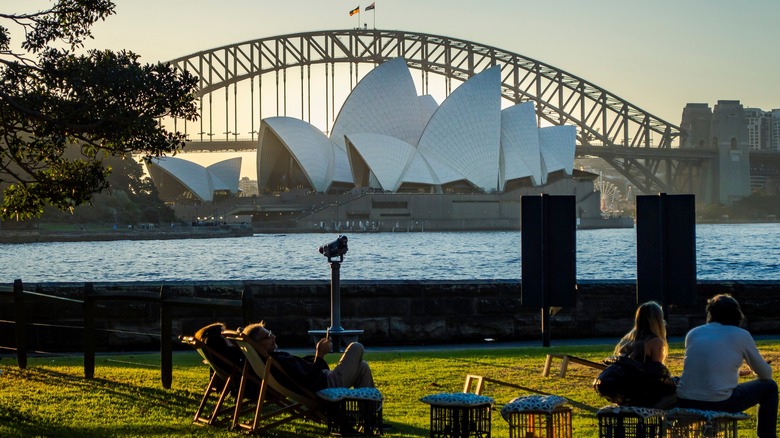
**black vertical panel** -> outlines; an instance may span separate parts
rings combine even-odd
[[[574,196],[543,196],[522,196],[521,201],[521,211],[522,243],[521,255],[522,305],[532,307],[564,307],[576,305],[576,202]]]
[[[542,257],[543,229],[542,196],[521,196],[521,302],[523,306],[540,308],[544,306],[543,284],[543,261]]]
[[[637,302],[642,303],[650,301],[664,302],[664,292],[663,247],[664,243],[662,201],[665,195],[641,195],[636,197],[637,211],[636,227],[637,241]]]
[[[546,271],[547,275],[546,281],[547,305],[555,307],[572,307],[576,305],[575,291],[576,287],[576,205],[574,196],[545,196],[545,231],[546,235],[545,254]]]
[[[695,200],[694,195],[672,195],[666,196],[666,263],[665,268],[667,275],[667,290],[666,303],[677,305],[693,305],[695,301],[696,277],[695,209]]]

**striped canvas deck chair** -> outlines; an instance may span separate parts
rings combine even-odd
[[[234,396],[237,392],[242,374],[242,366],[211,348],[202,341],[192,336],[179,336],[180,341],[196,350],[210,369],[210,378],[194,416],[193,423],[201,425],[213,425],[232,419],[235,409],[235,403],[226,403],[230,397],[232,391]],[[255,385],[259,386],[259,379],[255,379]]]
[[[246,357],[241,384],[239,390],[239,401],[244,389],[244,382],[247,377],[252,375],[259,376],[261,383],[254,414],[248,421],[242,421],[239,412],[242,401],[237,404],[235,414],[233,418],[233,428],[243,430],[252,433],[273,428],[279,425],[298,419],[307,419],[319,423],[327,423],[322,402],[314,393],[300,384],[296,383],[273,358],[265,354],[252,339],[241,333],[233,331],[226,331],[222,334],[240,348]],[[279,378],[285,381],[286,385],[280,383]]]

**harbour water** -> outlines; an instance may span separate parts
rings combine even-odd
[[[337,234],[259,234],[254,237],[141,241],[65,242],[14,244],[0,244],[0,283],[11,283],[15,278],[27,282],[272,280],[330,279],[330,267],[326,259],[318,251],[319,246],[336,238]],[[349,249],[341,268],[341,280],[444,280],[515,279],[520,277],[520,232],[391,233],[348,233]],[[780,280],[780,223],[768,224],[697,224],[697,278],[707,280]],[[577,231],[577,279],[634,280],[636,275],[636,233],[634,229],[603,229]]]

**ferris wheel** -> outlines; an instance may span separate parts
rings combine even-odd
[[[600,173],[596,189],[600,191],[600,201],[602,213],[609,214],[621,211],[619,203],[621,195],[620,191],[616,185],[604,179]]]

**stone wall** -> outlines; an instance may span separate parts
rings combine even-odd
[[[541,339],[541,309],[522,307],[520,282],[509,280],[489,281],[341,281],[341,316],[343,328],[365,330],[360,340],[368,345],[408,345],[481,342],[488,338],[498,341],[511,341]],[[167,282],[174,297],[196,297],[240,300],[245,288],[253,295],[252,320],[264,320],[279,337],[279,344],[285,348],[311,345],[308,330],[330,327],[330,283],[326,281]],[[619,337],[631,328],[635,306],[635,283],[631,281],[581,281],[578,285],[575,307],[553,309],[550,331],[552,339],[588,337]],[[669,336],[681,336],[690,328],[704,322],[704,302],[715,293],[730,293],[739,300],[747,317],[745,327],[755,334],[778,334],[780,330],[780,282],[756,281],[700,281],[697,288],[696,305],[688,307],[671,307],[669,311]],[[96,342],[99,351],[159,349],[160,303],[153,300],[99,301],[96,325],[99,330]],[[26,306],[29,349],[40,351],[80,351],[83,347],[83,307],[77,302],[45,298],[28,296]],[[219,320],[234,328],[244,324],[241,310],[212,307],[175,306],[173,312],[173,334],[191,334],[201,326]],[[0,347],[13,347],[15,314],[11,293],[0,293]],[[77,300],[84,298],[84,283],[24,284],[23,290]],[[95,290],[158,295],[162,285],[158,283],[94,283]],[[12,291],[13,285],[0,285],[0,292]]]

